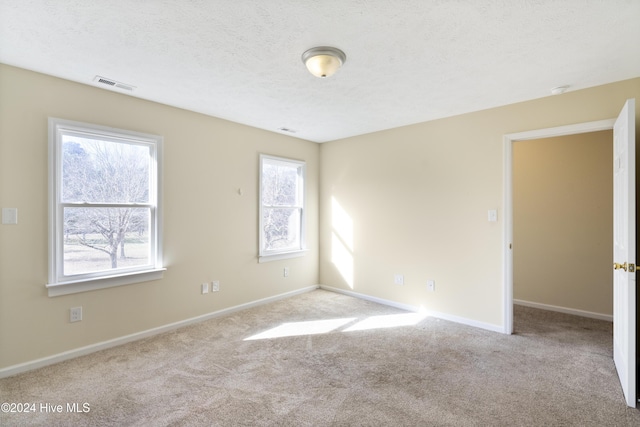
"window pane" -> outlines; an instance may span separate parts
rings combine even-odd
[[[150,208],[66,208],[64,210],[64,234],[63,238],[64,266],[64,275],[70,275],[150,265],[150,241],[149,236]]]
[[[300,226],[301,210],[297,208],[263,208],[263,226],[264,250],[296,250],[301,248],[300,239],[300,234],[301,228]]]
[[[301,200],[299,200],[299,192],[298,188],[299,182],[299,166],[276,161],[272,161],[265,159],[263,163],[262,176],[262,203],[266,206],[301,206]]]
[[[150,176],[149,175],[151,158],[148,146],[119,142],[108,141],[64,135],[62,141],[62,202],[127,203],[149,203]]]

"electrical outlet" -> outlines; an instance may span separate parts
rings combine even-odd
[[[17,208],[2,208],[2,224],[17,224]]]
[[[202,283],[201,286],[201,292],[202,294],[206,294],[209,293],[209,284],[208,282],[206,283]]]
[[[211,284],[211,288],[212,292],[218,292],[220,289],[220,285],[219,281],[212,281]]]
[[[75,307],[70,309],[70,322],[77,322],[82,320],[82,308],[81,306],[79,307]]]
[[[435,290],[435,280],[427,280],[427,290],[430,292],[434,292]]]
[[[395,274],[394,277],[394,284],[397,285],[404,285],[404,278],[402,274]]]
[[[284,267],[283,274],[284,277],[288,277],[289,275],[289,267]]]

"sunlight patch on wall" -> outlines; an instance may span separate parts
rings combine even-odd
[[[332,233],[332,245],[331,260],[338,270],[342,277],[352,290],[354,287],[353,257],[351,252],[346,247],[335,233]]]
[[[349,251],[353,251],[353,220],[342,207],[334,197],[332,197],[332,226],[335,234],[339,236],[346,247]]]
[[[349,287],[354,289],[354,269],[353,246],[353,220],[336,200],[335,197],[332,197],[332,235],[331,260]]]

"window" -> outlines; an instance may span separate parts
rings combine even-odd
[[[162,278],[159,195],[162,137],[51,118],[49,122],[49,264],[49,297]]]
[[[304,222],[305,208],[305,192],[304,188],[305,178],[305,162],[264,155],[260,155],[260,212],[259,239],[260,243],[259,258],[260,262],[286,258],[302,255],[305,248]]]

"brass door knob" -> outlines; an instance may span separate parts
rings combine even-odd
[[[623,269],[625,271],[627,271],[627,265],[626,261],[624,264],[615,263],[615,261],[613,265],[614,269],[614,270]]]

